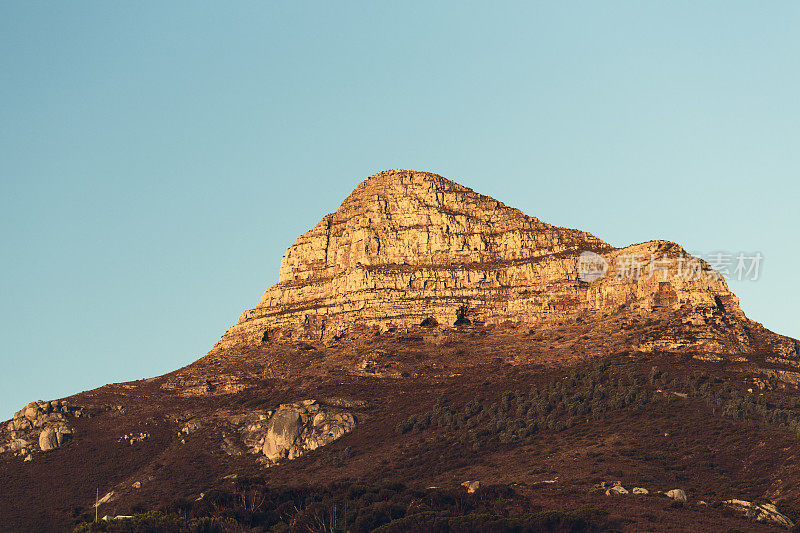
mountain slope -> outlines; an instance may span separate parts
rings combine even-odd
[[[394,528],[407,529],[411,520],[488,520],[497,528],[502,520],[551,530],[566,527],[697,531],[773,527],[748,522],[725,500],[773,501],[792,518],[800,507],[798,341],[777,335],[746,318],[722,277],[674,243],[658,240],[615,249],[587,232],[551,226],[435,174],[401,170],[378,173],[362,182],[335,212],[327,215],[285,252],[278,279],[203,358],[166,376],[103,387],[54,402],[31,403],[0,428],[0,525],[8,530],[58,530],[92,519],[95,490],[107,495],[99,514],[128,514],[162,508],[168,514],[156,520],[185,520],[204,516],[220,525],[310,530],[333,521],[329,505],[351,505],[348,528],[357,532],[398,520]],[[600,484],[645,485],[653,495],[638,498],[608,496]],[[676,488],[690,494],[685,506],[656,493]],[[479,480],[485,489],[468,496],[461,482]],[[581,513],[546,515],[545,510],[576,510]]]

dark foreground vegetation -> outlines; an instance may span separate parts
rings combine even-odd
[[[469,531],[488,532],[586,532],[607,530],[611,525],[606,518],[607,513],[593,510],[557,511],[537,509],[507,486],[488,486],[470,495],[465,490],[412,490],[401,484],[368,487],[356,484],[335,484],[322,488],[312,487],[271,489],[261,479],[238,480],[233,491],[213,491],[198,501],[177,500],[161,511],[139,514],[132,518],[81,524],[75,532],[103,531],[116,532],[219,532],[228,531],[321,532],[348,531],[356,533],[369,531],[390,532],[420,531],[447,532]]]

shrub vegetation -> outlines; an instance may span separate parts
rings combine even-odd
[[[462,442],[470,443],[475,450],[492,443],[509,443],[526,439],[544,430],[562,431],[588,419],[599,419],[613,412],[628,409],[643,409],[653,402],[676,401],[675,393],[704,401],[717,414],[733,420],[749,420],[783,428],[800,436],[800,401],[794,397],[766,395],[748,392],[739,384],[700,371],[678,378],[654,367],[648,372],[632,368],[611,357],[591,364],[577,367],[542,387],[532,387],[526,391],[504,391],[496,401],[473,399],[462,405],[453,405],[442,396],[430,411],[410,416],[396,425],[399,434],[444,428]]]
[[[532,509],[525,499],[506,486],[487,486],[472,495],[463,490],[415,490],[400,484],[366,486],[358,484],[335,484],[322,488],[307,487],[271,489],[263,481],[255,479],[241,479],[232,492],[214,491],[198,501],[177,500],[161,511],[137,515],[130,519],[81,524],[76,527],[75,532],[176,532],[271,531],[275,532],[348,531],[356,533],[372,531],[392,532],[409,531],[460,531],[515,532],[538,531],[567,532],[600,531],[607,528],[606,512],[587,510],[568,511]],[[521,507],[527,509],[527,514],[515,511]]]

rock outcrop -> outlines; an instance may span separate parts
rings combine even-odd
[[[260,420],[248,424],[242,431],[243,440],[252,453],[263,454],[268,464],[273,464],[285,459],[294,459],[310,451],[330,443],[353,430],[356,424],[356,418],[352,413],[336,408],[321,405],[315,400],[305,400],[298,402],[279,405],[276,410],[259,415]]]
[[[48,401],[39,400],[28,404],[22,409],[14,414],[13,418],[6,424],[5,431],[0,430],[0,451],[11,451],[23,456],[29,455],[35,448],[35,443],[39,444],[39,450],[48,451],[61,446],[71,439],[74,431],[68,422],[68,416],[79,417],[83,414],[83,408],[70,406],[58,400]]]
[[[613,485],[608,488],[605,493],[607,496],[616,495],[625,495],[629,494],[629,491],[623,487],[620,481],[616,481]]]
[[[617,249],[587,232],[553,226],[435,174],[403,170],[378,173],[362,182],[334,213],[328,214],[312,229],[299,237],[282,258],[278,283],[266,290],[256,308],[246,311],[215,346],[216,353],[285,339],[323,341],[350,335],[421,327],[449,327],[469,325],[528,324],[574,319],[586,313],[678,316],[680,328],[637,339],[630,348],[642,350],[694,351],[706,353],[752,353],[767,347],[781,362],[796,361],[798,349],[796,341],[774,335],[746,319],[724,279],[705,262],[688,255],[679,245],[665,241],[653,241]]]
[[[794,524],[792,520],[778,511],[775,505],[771,503],[764,503],[760,504],[743,500],[735,499],[724,500],[723,505],[732,509],[743,513],[749,518],[753,519],[758,522],[779,526],[788,529],[794,528]]]

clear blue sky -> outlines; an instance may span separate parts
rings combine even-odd
[[[7,2],[0,4],[0,231],[2,246],[0,325],[0,419],[32,400],[56,398],[104,384],[162,374],[201,357],[244,309],[254,307],[265,288],[276,281],[280,259],[287,246],[340,202],[361,179],[382,169],[405,168],[434,171],[554,224],[585,229],[618,246],[659,238],[677,241],[692,251],[760,251],[765,257],[760,281],[731,283],[749,316],[776,331],[800,338],[800,285],[797,281],[800,179],[800,2],[552,2],[548,3],[388,2]]]

